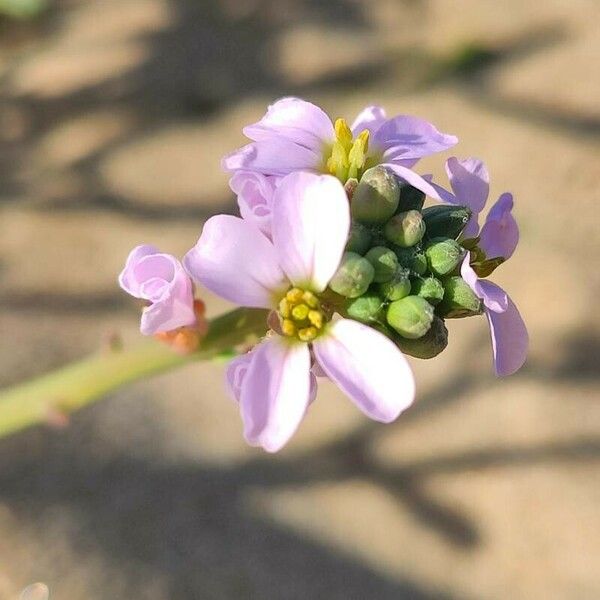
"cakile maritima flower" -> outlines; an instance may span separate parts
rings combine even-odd
[[[388,118],[381,107],[371,106],[363,110],[350,126],[342,117],[332,121],[320,107],[297,98],[284,98],[271,105],[262,119],[243,130],[251,142],[223,159],[223,166],[231,175],[230,186],[236,195],[241,216],[219,215],[208,220],[197,242],[180,262],[145,245],[134,250],[119,281],[124,290],[147,302],[142,314],[142,334],[194,328],[193,281],[238,306],[266,309],[259,343],[231,361],[226,374],[227,390],[238,401],[247,442],[275,453],[293,436],[316,395],[318,378],[330,378],[367,417],[386,423],[394,420],[414,402],[415,384],[406,355],[424,359],[434,358],[448,346],[446,320],[485,315],[490,327],[495,374],[510,375],[524,365],[528,344],[527,331],[517,308],[505,291],[485,278],[514,254],[519,238],[511,194],[501,194],[480,228],[479,221],[489,194],[489,177],[485,165],[479,159],[450,157],[446,162],[450,190],[427,174],[421,175],[414,170],[420,158],[447,150],[457,143],[456,136],[444,134],[423,119],[404,115]],[[435,203],[426,207],[427,196]]]

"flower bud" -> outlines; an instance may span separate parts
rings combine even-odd
[[[409,339],[397,335],[393,336],[393,340],[402,352],[411,356],[422,359],[429,359],[434,357],[441,353],[447,346],[448,342],[448,331],[442,319],[436,316],[434,316],[430,329],[421,337],[417,339]]]
[[[434,315],[433,307],[425,300],[417,296],[411,295],[391,303],[388,308],[386,317],[389,325],[398,333],[402,336],[411,339],[416,339],[425,335],[431,326]]]
[[[437,308],[438,314],[445,318],[460,318],[482,314],[482,301],[475,294],[467,283],[459,276],[454,276],[445,279],[443,283],[444,287],[444,298]]]
[[[444,276],[450,274],[460,263],[464,255],[464,250],[454,239],[438,239],[432,241],[425,251],[428,267],[433,274],[439,276]]]
[[[381,166],[375,166],[365,172],[354,192],[351,204],[351,213],[353,218],[364,223],[382,223],[388,220],[394,213],[398,206],[400,192],[399,183],[393,174]]]
[[[411,291],[410,270],[399,266],[391,280],[380,284],[379,287],[380,292],[385,299],[389,301],[396,301],[409,295]]]
[[[412,285],[412,293],[427,300],[431,304],[435,306],[444,298],[444,288],[440,280],[434,277],[428,277],[426,278],[420,278],[414,281]]]
[[[369,291],[360,297],[349,300],[346,305],[346,313],[349,318],[366,323],[378,321],[382,311],[383,305],[383,300],[378,294]]]
[[[368,228],[356,221],[351,224],[348,240],[346,246],[346,251],[354,252],[363,255],[371,246],[372,235]]]
[[[414,246],[422,239],[425,232],[425,224],[420,212],[416,210],[408,210],[410,211],[400,213],[392,217],[385,225],[384,232],[387,240],[397,245],[405,248]]]
[[[399,210],[403,212],[405,211],[414,210],[421,211],[426,197],[425,193],[410,185],[403,183],[405,184],[401,184],[400,191]]]
[[[417,245],[410,248],[405,248],[397,247],[394,249],[400,265],[411,270],[418,275],[425,275],[428,266],[427,259],[420,245]]]
[[[438,237],[457,239],[469,221],[472,213],[470,209],[464,206],[444,205],[436,205],[423,210],[422,215],[425,222],[428,237],[431,239]]]
[[[382,246],[378,246],[373,248],[372,248],[366,253],[365,258],[370,262],[374,269],[374,273],[373,282],[378,283],[386,282],[391,280],[399,266],[398,260],[394,251]]]
[[[374,274],[374,270],[370,262],[358,254],[351,252],[346,252],[343,257],[337,271],[329,283],[329,287],[336,293],[349,298],[355,298],[363,294],[367,289],[373,280]]]

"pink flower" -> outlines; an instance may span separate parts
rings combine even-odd
[[[405,181],[435,199],[447,201],[452,195],[410,170],[421,158],[448,149],[457,143],[457,137],[439,132],[432,124],[413,116],[401,115],[388,119],[383,108],[370,105],[358,115],[350,128],[343,119],[338,119],[334,125],[328,115],[318,106],[298,98],[286,97],[271,104],[261,120],[244,128],[244,133],[252,142],[225,157],[222,164],[225,169],[233,173],[241,171],[259,173],[265,176],[284,176],[296,171],[308,171],[316,173],[333,173],[345,182],[348,177],[359,177],[363,169],[379,164],[384,165]]]
[[[197,244],[184,258],[185,268],[196,280],[223,298],[243,306],[271,308],[279,314],[280,332],[269,335],[248,355],[236,359],[227,372],[230,391],[239,400],[245,435],[248,442],[273,453],[283,447],[297,429],[305,413],[316,385],[312,369],[320,369],[341,388],[366,415],[378,421],[390,422],[412,403],[414,395],[414,381],[406,359],[387,337],[365,325],[348,319],[332,320],[323,293],[338,267],[349,232],[350,220],[348,201],[342,184],[333,177],[301,172],[286,176],[275,191],[272,206],[271,241],[250,221],[222,214],[209,219]]]
[[[122,289],[131,295],[149,303],[142,313],[140,330],[145,336],[161,332],[167,332],[183,326],[195,324],[196,320],[194,309],[193,287],[190,279],[177,259],[171,255],[162,253],[152,245],[140,245],[132,250],[127,258],[125,267],[119,276],[119,283]]]
[[[526,360],[529,339],[526,327],[518,310],[506,292],[496,284],[479,278],[469,264],[471,253],[467,253],[461,267],[461,276],[477,296],[483,301],[485,313],[489,323],[492,345],[495,371],[498,376],[505,376],[510,375],[519,370]]]

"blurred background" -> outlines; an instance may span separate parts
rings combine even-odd
[[[126,389],[74,416],[67,428],[41,427],[0,441],[0,598],[13,598],[31,581],[46,581],[57,600],[174,599],[532,600],[600,599],[600,454],[598,212],[600,197],[600,4],[594,0],[111,0],[0,0],[0,386],[15,383],[98,349],[114,331],[130,345],[138,341],[136,308],[116,286],[116,277],[130,248],[144,241],[181,255],[194,243],[207,216],[236,208],[218,159],[243,142],[241,127],[259,118],[273,98],[294,93],[320,104],[333,116],[351,119],[366,103],[384,104],[389,114],[414,113],[459,136],[458,156],[479,156],[488,163],[492,179],[491,202],[503,191],[513,190],[523,240],[513,259],[494,274],[522,310],[532,339],[529,361],[519,375],[500,381],[493,376],[486,320],[468,319],[450,323],[450,348],[434,361],[413,361],[419,387],[416,405],[391,426],[372,424],[327,383],[295,439],[275,457],[244,445],[238,411],[223,392],[223,366],[199,364]],[[445,156],[425,161],[418,170],[442,176]],[[211,315],[227,309],[223,302],[207,295]]]

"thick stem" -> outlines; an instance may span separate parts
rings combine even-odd
[[[255,309],[237,309],[210,321],[208,332],[197,351],[187,355],[178,354],[165,344],[149,339],[132,349],[107,351],[92,356],[30,381],[0,391],[0,438],[38,423],[50,421],[58,415],[66,415],[91,403],[123,385],[160,373],[196,360],[208,360],[230,351],[233,347],[256,340],[265,333],[267,311]]]

